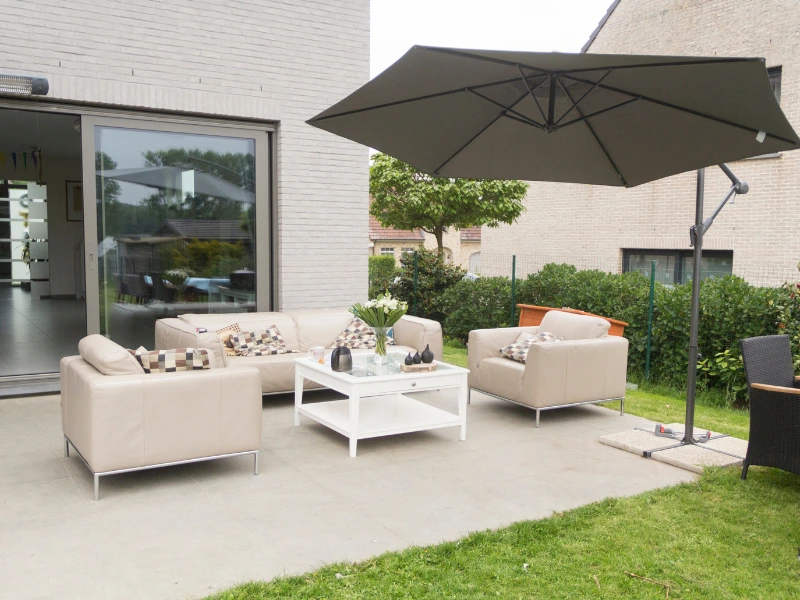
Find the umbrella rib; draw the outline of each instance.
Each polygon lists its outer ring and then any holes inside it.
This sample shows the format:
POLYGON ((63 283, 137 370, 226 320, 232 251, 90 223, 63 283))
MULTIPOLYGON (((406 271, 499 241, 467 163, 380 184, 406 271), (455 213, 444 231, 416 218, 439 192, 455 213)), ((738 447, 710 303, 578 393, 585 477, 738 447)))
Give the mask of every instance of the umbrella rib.
MULTIPOLYGON (((307 123, 312 123, 340 117, 347 116, 384 108, 388 108, 408 103, 426 100, 464 92, 466 88, 460 86, 460 88, 404 99, 342 112, 320 117, 314 117, 308 120, 307 123)), ((479 89, 512 83, 518 81, 518 77, 508 79, 470 86, 471 89, 479 89)))
MULTIPOLYGON (((512 109, 512 107, 519 103, 522 100, 519 100, 509 107, 488 97, 477 92, 470 88, 466 88, 466 91, 471 93, 484 100, 500 108, 505 112, 499 116, 503 116, 504 113, 508 112, 536 127, 544 130, 546 129, 544 125, 512 109)), ((525 93, 523 97, 523 98, 529 94, 525 93)))
MULTIPOLYGON (((610 155, 608 151, 599 138, 588 120, 584 120, 588 130, 614 170, 626 188, 628 184, 617 165, 610 155)), ((572 96, 566 88, 566 87, 562 85, 559 78, 557 76, 557 80, 562 90, 569 99, 574 105, 576 104, 572 96)), ((576 110, 581 117, 585 116, 579 107, 575 106, 576 110)))
POLYGON ((555 122, 554 127, 557 127, 561 121, 587 97, 591 92, 595 90, 606 77, 612 72, 610 68, 591 88, 587 91, 555 122))
POLYGON ((535 88, 531 86, 526 77, 520 65, 517 65, 517 69, 519 70, 521 77, 526 86, 531 97, 534 101, 542 117, 543 121, 547 121, 546 116, 538 100, 535 96, 535 91, 539 89, 548 79, 546 75, 543 77, 541 82, 537 84, 535 88))
MULTIPOLYGON (((638 94, 616 87, 600 84, 600 88, 625 95, 684 112, 748 131, 757 133, 761 131, 756 128, 730 121, 726 119, 687 108, 640 94, 638 94)), ((766 132, 769 136, 781 141, 797 146, 799 142, 766 132)), ((563 75, 567 78, 582 83, 594 83, 589 80, 585 80, 569 75, 563 75)))
POLYGON ((631 103, 640 99, 638 98, 631 98, 623 102, 617 104, 580 117, 569 121, 555 128, 556 131, 575 123, 586 121, 588 119, 631 103))
MULTIPOLYGON (((433 172, 434 175, 438 175, 439 171, 443 168, 467 147, 500 119, 505 116, 506 117, 514 119, 529 125, 534 126, 529 122, 509 116, 504 110, 490 121, 490 122, 459 148, 436 169, 433 172)), ((521 102, 527 95, 526 93, 510 106, 512 108, 521 102)))

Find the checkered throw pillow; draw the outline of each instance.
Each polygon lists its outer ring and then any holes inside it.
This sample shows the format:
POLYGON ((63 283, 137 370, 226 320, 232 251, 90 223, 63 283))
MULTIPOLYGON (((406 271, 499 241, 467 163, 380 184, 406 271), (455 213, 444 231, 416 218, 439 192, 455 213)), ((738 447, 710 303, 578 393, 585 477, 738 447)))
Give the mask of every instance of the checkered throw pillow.
POLYGON ((238 356, 251 356, 281 354, 295 352, 286 348, 285 342, 276 325, 272 325, 268 329, 249 332, 241 332, 231 335, 231 342, 238 356))
POLYGON ((532 344, 539 343, 545 343, 562 341, 562 338, 548 332, 541 332, 533 335, 524 332, 520 334, 515 342, 504 347, 499 350, 502 356, 521 363, 526 363, 528 353, 532 344))
POLYGON ((140 347, 134 354, 146 373, 161 373, 210 369, 210 364, 207 349, 182 348, 165 350, 148 351, 140 347))
POLYGON ((330 348, 342 347, 353 348, 374 349, 376 346, 376 337, 374 331, 362 321, 356 318, 352 320, 333 343, 330 348))
POLYGON ((240 327, 238 323, 234 323, 224 327, 215 331, 218 336, 223 347, 226 355, 233 356, 237 355, 236 349, 235 349, 231 340, 233 335, 241 331, 240 327))

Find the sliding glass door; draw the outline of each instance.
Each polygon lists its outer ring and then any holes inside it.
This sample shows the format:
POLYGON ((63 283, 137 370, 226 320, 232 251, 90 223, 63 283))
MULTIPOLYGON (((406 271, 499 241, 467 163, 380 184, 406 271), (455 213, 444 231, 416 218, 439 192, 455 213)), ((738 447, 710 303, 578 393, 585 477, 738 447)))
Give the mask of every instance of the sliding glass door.
POLYGON ((84 167, 86 190, 87 287, 89 327, 128 348, 153 347, 155 320, 187 313, 249 312, 267 308, 269 293, 268 143, 266 131, 116 119, 84 118, 84 167))

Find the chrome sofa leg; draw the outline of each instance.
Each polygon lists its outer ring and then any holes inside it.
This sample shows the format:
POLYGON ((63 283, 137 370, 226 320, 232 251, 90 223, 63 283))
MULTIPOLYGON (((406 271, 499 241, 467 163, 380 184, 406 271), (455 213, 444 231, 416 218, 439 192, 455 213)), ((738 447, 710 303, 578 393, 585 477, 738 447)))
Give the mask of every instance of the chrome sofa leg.
POLYGON ((257 450, 254 454, 254 475, 259 475, 259 453, 257 450))
POLYGON ((467 399, 467 403, 468 405, 471 404, 471 394, 472 388, 470 388, 468 387, 467 399))
POLYGON ((540 409, 538 408, 536 408, 536 428, 539 428, 540 422, 540 409))
POLYGON ((99 483, 100 475, 96 473, 95 472, 93 476, 94 478, 94 500, 97 501, 99 500, 99 483))
POLYGON ((623 416, 624 414, 624 404, 625 400, 623 396, 620 401, 620 415, 623 416))
POLYGON ((68 438, 64 435, 64 454, 65 458, 69 458, 69 442, 68 438))

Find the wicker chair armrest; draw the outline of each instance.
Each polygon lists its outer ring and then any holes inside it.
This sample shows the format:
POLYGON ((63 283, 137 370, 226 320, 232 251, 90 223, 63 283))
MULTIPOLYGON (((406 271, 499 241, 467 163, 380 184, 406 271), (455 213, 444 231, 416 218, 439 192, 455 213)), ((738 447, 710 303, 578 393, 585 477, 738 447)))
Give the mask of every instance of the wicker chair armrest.
POLYGON ((793 388, 763 384, 758 383, 754 383, 749 387, 756 389, 767 391, 780 393, 791 394, 800 396, 800 388, 793 388))

